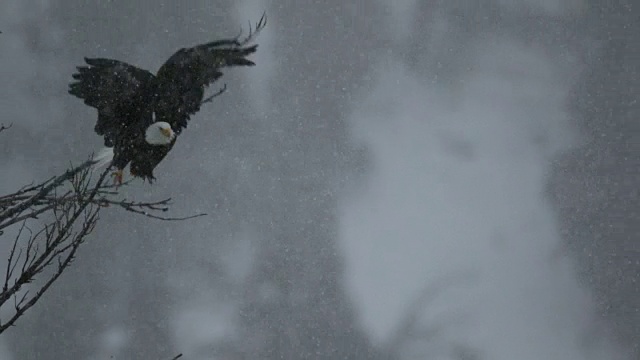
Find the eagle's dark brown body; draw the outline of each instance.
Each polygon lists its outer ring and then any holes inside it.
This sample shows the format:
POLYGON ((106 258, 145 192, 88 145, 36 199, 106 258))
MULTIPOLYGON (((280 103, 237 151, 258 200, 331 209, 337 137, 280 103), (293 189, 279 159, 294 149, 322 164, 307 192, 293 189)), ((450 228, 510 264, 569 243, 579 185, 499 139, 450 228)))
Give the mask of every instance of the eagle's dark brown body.
POLYGON ((76 80, 69 85, 69 93, 84 100, 84 103, 98 110, 98 120, 95 127, 96 134, 103 136, 105 146, 113 147, 114 157, 111 165, 120 170, 130 163, 131 174, 153 181, 153 170, 169 152, 175 143, 175 138, 167 145, 150 145, 145 140, 145 131, 154 122, 167 122, 177 137, 185 127, 190 117, 198 112, 203 101, 205 89, 222 76, 221 68, 235 66, 252 66, 256 64, 245 57, 257 51, 257 45, 245 46, 267 23, 264 14, 253 31, 243 42, 237 39, 221 40, 189 48, 184 48, 177 51, 161 66, 156 75, 121 61, 101 58, 85 58, 86 66, 79 66, 73 77, 76 80))

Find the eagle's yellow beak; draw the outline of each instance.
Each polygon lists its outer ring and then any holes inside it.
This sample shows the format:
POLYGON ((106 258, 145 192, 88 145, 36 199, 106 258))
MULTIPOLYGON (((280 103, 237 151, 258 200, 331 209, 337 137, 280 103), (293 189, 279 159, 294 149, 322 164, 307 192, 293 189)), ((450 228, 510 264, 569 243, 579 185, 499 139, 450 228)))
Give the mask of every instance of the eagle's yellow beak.
POLYGON ((173 134, 173 131, 171 129, 165 128, 161 128, 160 130, 167 138, 171 138, 173 134))

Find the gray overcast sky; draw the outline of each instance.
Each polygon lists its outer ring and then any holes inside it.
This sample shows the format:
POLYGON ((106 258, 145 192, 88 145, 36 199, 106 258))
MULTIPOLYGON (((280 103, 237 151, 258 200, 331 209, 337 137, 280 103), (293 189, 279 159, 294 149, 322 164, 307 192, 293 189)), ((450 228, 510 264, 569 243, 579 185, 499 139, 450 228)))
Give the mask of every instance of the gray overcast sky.
MULTIPOLYGON (((177 49, 235 34, 266 10, 270 23, 257 40, 256 68, 224 70, 228 91, 195 115, 172 152, 156 171, 156 185, 136 184, 123 190, 123 196, 141 199, 174 198, 172 213, 208 212, 209 218, 167 224, 105 211, 95 237, 86 245, 75 264, 11 334, 0 340, 0 359, 90 359, 142 357, 166 359, 182 351, 187 359, 231 358, 470 359, 631 359, 638 346, 638 319, 624 315, 637 308, 637 285, 603 275, 619 271, 632 280, 639 270, 608 254, 629 250, 614 233, 603 239, 611 247, 600 251, 587 229, 591 223, 611 221, 598 211, 587 221, 577 217, 591 183, 614 201, 612 186, 597 181, 569 187, 582 177, 599 180, 603 174, 584 172, 599 160, 578 161, 593 148, 617 160, 616 145, 591 140, 592 130, 607 120, 622 133, 625 112, 608 119, 586 116, 580 101, 600 86, 611 86, 593 75, 611 63, 598 63, 593 53, 609 44, 602 36, 610 28, 612 15, 589 1, 488 1, 481 6, 464 2, 372 1, 363 4, 338 0, 321 3, 242 1, 85 2, 80 0, 27 2, 9 0, 0 4, 0 106, 4 122, 14 122, 10 135, 0 134, 2 180, 0 190, 4 193, 36 178, 46 178, 101 147, 101 140, 93 131, 97 113, 66 93, 71 74, 84 56, 112 57, 154 71, 177 49), (603 317, 607 304, 617 305, 603 317), (610 283, 615 292, 602 291, 610 283)), ((595 99, 589 114, 605 110, 605 100, 595 99)), ((627 168, 614 161, 611 177, 627 168)))

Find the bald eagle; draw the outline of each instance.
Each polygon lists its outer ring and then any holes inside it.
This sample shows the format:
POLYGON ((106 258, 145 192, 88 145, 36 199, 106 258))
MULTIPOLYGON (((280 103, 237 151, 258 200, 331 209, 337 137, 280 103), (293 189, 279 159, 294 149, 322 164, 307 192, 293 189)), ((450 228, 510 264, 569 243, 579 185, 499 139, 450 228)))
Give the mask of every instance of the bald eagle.
POLYGON ((153 183, 154 178, 153 171, 173 147, 178 136, 187 125, 188 119, 200 110, 201 105, 224 91, 226 86, 212 96, 203 100, 206 88, 222 76, 221 67, 254 66, 254 62, 245 58, 257 50, 257 45, 246 46, 266 24, 266 17, 264 13, 253 31, 243 40, 239 40, 240 35, 235 38, 215 41, 189 48, 183 48, 174 53, 159 69, 155 76, 150 72, 121 61, 102 58, 85 58, 86 66, 79 66, 72 76, 75 81, 69 84, 69 93, 83 100, 86 105, 97 109, 98 117, 94 131, 104 137, 105 148, 95 161, 100 165, 107 165, 115 168, 114 176, 117 184, 122 184, 124 168, 129 164, 131 175, 153 183))

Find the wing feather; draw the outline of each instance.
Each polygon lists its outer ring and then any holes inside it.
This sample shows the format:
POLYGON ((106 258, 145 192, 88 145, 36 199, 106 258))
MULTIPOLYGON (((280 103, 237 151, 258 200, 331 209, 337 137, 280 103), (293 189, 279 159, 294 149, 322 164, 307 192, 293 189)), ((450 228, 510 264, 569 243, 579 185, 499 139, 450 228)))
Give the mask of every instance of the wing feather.
POLYGON ((220 78, 223 74, 221 69, 226 67, 241 66, 254 66, 256 63, 246 58, 257 50, 258 45, 246 46, 266 24, 266 18, 264 14, 256 26, 256 29, 240 42, 237 38, 219 40, 188 48, 183 48, 174 53, 159 69, 156 77, 157 81, 157 92, 160 96, 156 105, 156 116, 158 120, 169 122, 177 135, 186 127, 191 116, 198 112, 202 104, 206 88, 220 78))
POLYGON ((69 93, 83 100, 85 104, 98 109, 98 120, 95 127, 95 132, 105 137, 105 145, 112 147, 125 122, 137 118, 128 113, 136 106, 130 106, 143 97, 149 86, 153 86, 154 75, 147 71, 121 61, 102 58, 85 58, 86 66, 78 66, 77 71, 72 76, 75 81, 69 84, 69 93))
POLYGON ((223 75, 220 69, 224 67, 239 66, 252 66, 256 64, 244 57, 256 51, 257 45, 245 48, 232 48, 228 49, 210 48, 206 44, 191 48, 178 50, 160 69, 157 75, 158 93, 162 95, 156 105, 156 114, 157 118, 170 123, 174 131, 179 134, 186 126, 190 116, 198 112, 203 100, 205 89, 223 75))

